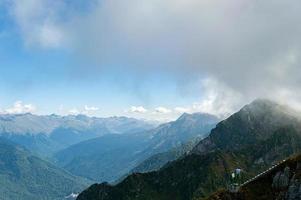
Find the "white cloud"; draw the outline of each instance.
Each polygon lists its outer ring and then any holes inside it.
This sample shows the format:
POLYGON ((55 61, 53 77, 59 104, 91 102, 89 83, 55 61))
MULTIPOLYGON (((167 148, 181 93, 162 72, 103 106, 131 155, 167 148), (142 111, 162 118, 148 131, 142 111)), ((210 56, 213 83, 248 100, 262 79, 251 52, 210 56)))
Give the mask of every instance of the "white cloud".
POLYGON ((234 90, 230 88, 213 78, 208 78, 201 81, 201 88, 203 96, 198 102, 194 102, 192 105, 188 105, 184 107, 178 107, 174 108, 174 111, 179 114, 181 114, 185 112, 190 113, 199 112, 212 114, 221 117, 225 117, 231 114, 239 109, 243 104, 252 100, 242 96, 241 94, 234 90))
POLYGON ((99 109, 98 107, 94 107, 94 106, 89 107, 88 105, 85 105, 84 110, 88 112, 93 111, 91 112, 96 111, 100 110, 99 109))
MULTIPOLYGON (((78 114, 86 115, 90 116, 96 114, 99 109, 98 107, 85 105, 82 109, 74 108, 70 109, 68 112, 68 114, 75 115, 80 115, 78 114)), ((59 112, 63 112, 63 106, 61 105, 59 109, 59 112)))
POLYGON ((190 112, 190 108, 182 107, 175 107, 174 110, 175 112, 181 114, 186 112, 190 112))
MULTIPOLYGON (((300 67, 301 61, 301 29, 299 25, 301 3, 297 0, 289 0, 285 1, 275 0, 261 1, 231 0, 227 1, 219 0, 151 0, 147 1, 135 0, 111 0, 105 1, 85 18, 75 23, 73 39, 79 55, 85 55, 84 59, 94 59, 102 69, 108 66, 132 66, 127 69, 128 73, 140 71, 142 75, 152 70, 157 73, 164 72, 177 78, 180 86, 187 84, 187 76, 189 80, 209 77, 217 82, 215 86, 204 92, 200 91, 202 98, 197 104, 189 106, 194 110, 217 113, 227 113, 241 103, 238 99, 245 103, 251 99, 259 97, 271 97, 278 100, 281 98, 275 94, 285 90, 289 93, 299 94, 301 79, 300 67), (85 38, 88 40, 80 40, 76 38, 85 38)), ((287 99, 293 97, 295 102, 301 102, 300 94, 283 97, 287 99)))
POLYGON ((76 108, 73 108, 69 110, 68 113, 72 115, 78 115, 82 113, 76 108))
POLYGON ((98 107, 85 105, 83 110, 82 113, 82 114, 87 115, 93 115, 97 113, 98 110, 99 112, 99 108, 98 107))
POLYGON ((164 107, 159 107, 155 108, 155 113, 163 114, 167 114, 173 112, 169 109, 164 107))
POLYGON ((64 35, 61 29, 53 24, 42 24, 44 25, 40 27, 40 30, 38 34, 38 39, 41 46, 46 48, 53 47, 60 47, 62 44, 64 35))
POLYGON ((5 109, 4 112, 4 113, 9 114, 19 114, 28 113, 32 113, 36 111, 36 107, 32 104, 23 104, 23 102, 21 101, 16 101, 12 107, 10 108, 5 109))
POLYGON ((64 5, 62 2, 49 0, 11 0, 8 6, 10 13, 18 27, 22 36, 26 46, 36 46, 44 48, 53 48, 62 47, 65 39, 64 33, 64 29, 60 19, 59 14, 60 10, 63 9, 64 5))
MULTIPOLYGON (((242 103, 258 97, 270 97, 277 100, 288 100, 301 105, 300 87, 301 81, 300 65, 301 61, 301 26, 299 26, 301 5, 299 0, 278 0, 258 1, 236 0, 150 0, 146 1, 136 0, 106 0, 102 2, 84 16, 74 15, 68 19, 61 19, 59 14, 68 10, 60 1, 46 0, 11 0, 11 12, 27 45, 36 44, 43 47, 55 47, 66 44, 66 38, 72 39, 72 49, 83 61, 96 61, 101 70, 109 66, 127 66, 127 74, 140 73, 135 77, 145 77, 145 71, 152 70, 157 73, 164 72, 179 79, 179 85, 187 84, 186 78, 197 80, 204 77, 210 77, 211 82, 201 93, 202 99, 189 107, 190 112, 195 110, 220 114, 229 112, 242 103)), ((141 109, 133 108, 134 112, 146 112, 141 109)), ((88 65, 84 65, 86 71, 88 65)))
POLYGON ((128 112, 135 113, 146 113, 147 112, 147 108, 146 110, 143 106, 131 106, 131 107, 128 111, 128 112))

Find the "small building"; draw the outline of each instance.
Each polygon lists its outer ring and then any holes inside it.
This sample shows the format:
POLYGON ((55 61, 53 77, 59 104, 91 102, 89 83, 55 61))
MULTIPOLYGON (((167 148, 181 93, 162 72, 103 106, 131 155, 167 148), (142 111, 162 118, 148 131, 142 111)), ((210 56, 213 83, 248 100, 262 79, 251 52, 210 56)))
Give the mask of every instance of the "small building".
POLYGON ((237 193, 239 190, 240 186, 242 182, 242 169, 238 168, 234 170, 231 174, 230 181, 230 185, 228 186, 228 190, 232 193, 237 193))

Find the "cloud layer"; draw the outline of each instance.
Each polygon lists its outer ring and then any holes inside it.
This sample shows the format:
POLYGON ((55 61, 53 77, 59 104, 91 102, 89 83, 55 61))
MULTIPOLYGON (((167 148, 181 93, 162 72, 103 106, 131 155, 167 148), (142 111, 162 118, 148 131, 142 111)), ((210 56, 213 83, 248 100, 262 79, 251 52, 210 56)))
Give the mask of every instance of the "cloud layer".
POLYGON ((64 115, 66 114, 77 115, 81 115, 79 114, 91 116, 98 114, 97 113, 100 109, 98 107, 85 105, 84 107, 80 109, 76 108, 73 108, 67 111, 67 112, 65 111, 63 106, 60 106, 59 111, 60 113, 64 115))
POLYGON ((19 114, 30 113, 34 113, 36 111, 36 107, 32 104, 25 104, 21 101, 16 101, 12 107, 4 109, 3 114, 19 114))
POLYGON ((146 109, 142 106, 130 106, 132 107, 128 110, 126 110, 126 112, 135 113, 145 113, 149 110, 146 109))
POLYGON ((162 114, 167 114, 173 112, 169 109, 164 107, 159 107, 155 108, 155 113, 162 114))
MULTIPOLYGON (((62 18, 62 13, 66 10, 66 6, 58 1, 40 0, 19 1, 14 1, 10 7, 12 15, 22 34, 26 44, 36 45, 45 48, 57 48, 67 44, 77 56, 86 61, 91 60, 95 62, 93 70, 102 70, 113 67, 117 72, 121 73, 125 70, 129 73, 138 73, 142 76, 148 72, 157 73, 163 72, 175 77, 180 85, 185 85, 188 79, 201 82, 200 102, 177 110, 202 110, 215 113, 226 113, 230 112, 243 102, 249 101, 257 97, 266 97, 286 102, 299 107, 301 78, 300 67, 301 45, 301 28, 300 24, 301 12, 301 3, 297 0, 272 0, 262 1, 240 0, 151 0, 147 1, 135 0, 111 0, 99 1, 94 8, 85 13, 73 13, 62 18)), ((146 112, 143 107, 132 107, 131 112, 146 112)), ((90 71, 86 64, 85 70, 90 71)))
POLYGON ((62 47, 65 39, 63 27, 61 23, 60 12, 65 9, 65 5, 61 2, 56 0, 52 1, 44 0, 5 0, 6 4, 9 9, 9 13, 13 18, 27 47, 33 47, 38 46, 44 48, 55 48, 62 47))

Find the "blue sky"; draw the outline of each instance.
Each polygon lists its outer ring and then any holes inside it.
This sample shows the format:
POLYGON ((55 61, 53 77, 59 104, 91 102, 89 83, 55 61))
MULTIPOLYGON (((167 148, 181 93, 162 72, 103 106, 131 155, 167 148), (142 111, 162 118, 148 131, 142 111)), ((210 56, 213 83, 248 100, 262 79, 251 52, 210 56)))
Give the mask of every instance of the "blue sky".
MULTIPOLYGON (((100 109, 88 114, 99 116, 126 115, 132 115, 139 117, 152 118, 144 113, 135 112, 131 107, 142 107, 149 112, 155 112, 156 108, 161 107, 165 107, 168 114, 167 118, 174 117, 170 110, 178 106, 185 106, 198 99, 198 95, 190 95, 186 96, 180 92, 175 79, 167 74, 159 73, 147 74, 143 77, 137 79, 138 74, 134 74, 125 70, 117 68, 115 69, 93 70, 95 65, 97 68, 98 63, 91 62, 87 59, 77 60, 71 50, 66 48, 43 48, 39 46, 27 46, 17 24, 9 12, 8 7, 2 6, 0 18, 0 85, 1 108, 5 113, 5 110, 11 108, 15 102, 22 101, 22 104, 32 104, 35 108, 34 112, 40 114, 48 114, 52 113, 65 114, 73 114, 76 109, 79 113, 84 112, 85 106, 98 108, 100 109)), ((82 4, 77 4, 81 12, 88 12, 82 9, 82 4)))
POLYGON ((124 115, 141 118, 165 120, 173 119, 185 112, 207 112, 223 116, 229 114, 255 98, 263 97, 285 102, 290 99, 289 104, 299 107, 299 84, 301 79, 299 75, 300 51, 300 38, 301 28, 298 24, 300 3, 296 0, 257 2, 246 0, 232 0, 226 3, 221 0, 168 0, 164 1, 152 0, 146 1, 130 0, 126 2, 121 0, 95 0, 91 1, 77 0, 0 0, 0 112, 8 113, 32 112, 38 114, 86 114, 98 116, 124 115))
POLYGON ((178 94, 178 89, 173 80, 169 80, 168 76, 155 75, 146 78, 142 81, 131 80, 131 75, 123 72, 98 72, 94 74, 83 72, 74 65, 72 55, 64 51, 58 50, 35 50, 27 49, 22 46, 22 40, 14 41, 17 35, 13 36, 12 40, 10 35, 1 38, 1 65, 0 72, 1 76, 0 81, 1 105, 3 109, 10 107, 15 101, 20 100, 26 103, 34 104, 37 108, 36 112, 40 114, 47 114, 51 113, 68 114, 69 110, 76 109, 80 110, 86 105, 100 108, 93 115, 101 116, 122 115, 130 115, 124 111, 132 106, 142 106, 148 109, 153 109, 160 106, 174 107, 178 105, 186 105, 189 101, 193 101, 195 97, 185 97, 178 94), (59 110, 63 105, 64 109, 63 113, 59 110))

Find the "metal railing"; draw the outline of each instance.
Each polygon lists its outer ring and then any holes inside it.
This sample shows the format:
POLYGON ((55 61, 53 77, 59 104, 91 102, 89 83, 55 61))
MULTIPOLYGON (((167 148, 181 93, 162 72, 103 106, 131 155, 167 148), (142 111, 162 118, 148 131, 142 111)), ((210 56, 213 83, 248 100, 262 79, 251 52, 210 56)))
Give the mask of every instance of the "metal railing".
POLYGON ((246 181, 242 184, 239 186, 242 187, 253 181, 257 180, 257 179, 266 174, 283 163, 287 160, 283 160, 279 162, 266 170, 258 174, 252 178, 246 181))

